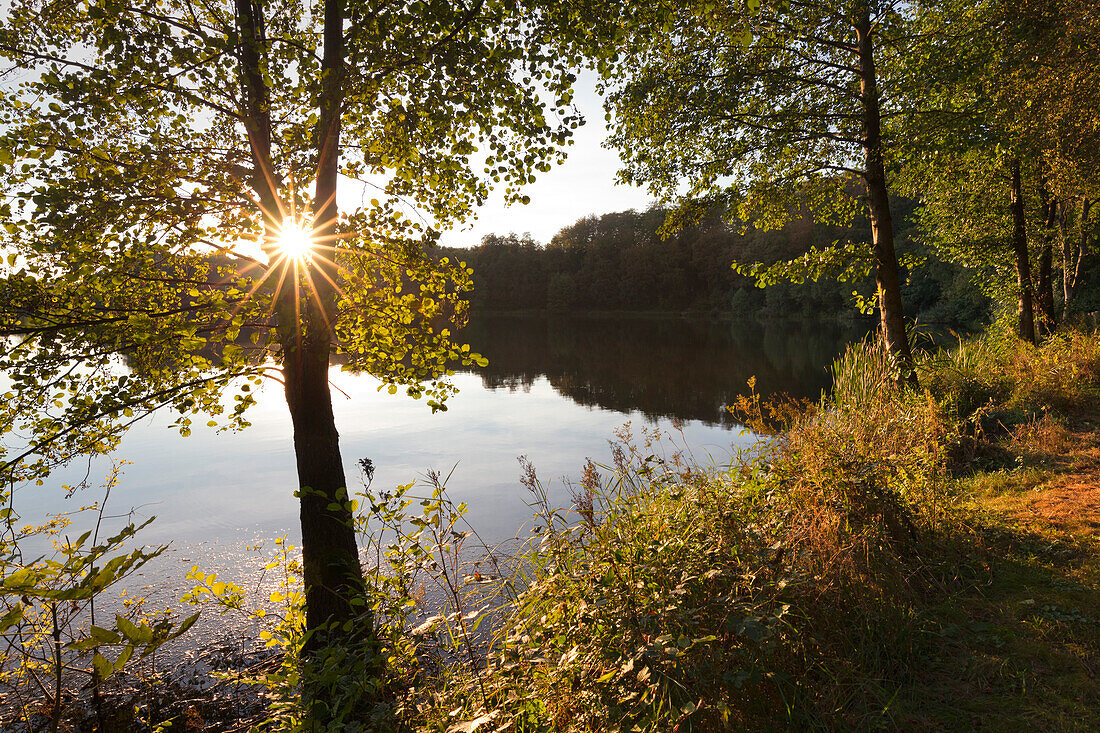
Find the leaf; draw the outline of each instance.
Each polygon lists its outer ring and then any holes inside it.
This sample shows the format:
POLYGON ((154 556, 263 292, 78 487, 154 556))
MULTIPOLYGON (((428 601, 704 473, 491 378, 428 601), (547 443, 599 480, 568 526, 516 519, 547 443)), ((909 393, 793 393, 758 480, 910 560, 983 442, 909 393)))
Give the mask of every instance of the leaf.
POLYGON ((123 649, 113 666, 116 671, 121 671, 131 658, 134 651, 134 645, 127 645, 123 649))
POLYGON ((120 642, 121 638, 119 634, 112 630, 92 625, 89 628, 89 634, 92 639, 99 643, 106 644, 115 644, 120 642))
POLYGON ((111 676, 115 671, 115 667, 100 653, 96 652, 93 657, 92 664, 97 676, 100 681, 104 680, 111 676))
POLYGON ((0 633, 4 633, 11 627, 23 619, 24 611, 21 603, 17 602, 0 618, 0 633))
POLYGON ((127 640, 133 644, 147 644, 152 640, 153 634, 153 630, 148 626, 143 624, 139 626, 134 624, 128 619, 120 614, 116 614, 116 627, 127 640))
POLYGON ((18 569, 6 577, 3 582, 4 588, 20 588, 33 583, 33 574, 30 568, 23 567, 18 569))
POLYGON ((196 622, 200 616, 200 612, 196 612, 182 621, 180 624, 172 633, 168 638, 169 640, 177 638, 187 632, 196 622))

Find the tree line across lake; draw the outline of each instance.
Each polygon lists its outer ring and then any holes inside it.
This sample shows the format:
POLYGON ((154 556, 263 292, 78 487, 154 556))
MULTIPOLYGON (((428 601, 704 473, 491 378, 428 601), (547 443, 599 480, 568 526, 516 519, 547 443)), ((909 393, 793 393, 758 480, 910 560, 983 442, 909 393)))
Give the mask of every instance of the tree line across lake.
MULTIPOLYGON (((731 268, 734 262, 759 262, 769 266, 804 256, 813 248, 826 249, 841 240, 858 242, 868 226, 864 220, 848 228, 817 223, 809 211, 774 232, 734 226, 715 211, 693 224, 667 234, 663 230, 669 211, 656 206, 644 211, 628 211, 585 217, 562 229, 548 244, 537 243, 529 234, 487 235, 472 248, 442 247, 443 255, 466 262, 473 271, 472 307, 479 311, 578 311, 683 312, 764 319, 791 318, 852 318, 857 294, 868 298, 875 291, 872 277, 847 281, 825 277, 800 283, 781 282, 759 289, 754 279, 731 268)), ((993 314, 993 300, 999 280, 990 268, 966 267, 939 254, 930 244, 930 232, 921 229, 917 202, 903 198, 895 202, 895 217, 899 224, 899 254, 912 267, 904 268, 903 299, 918 323, 960 328, 986 324, 993 314)), ((1085 260, 1077 310, 1092 311, 1100 308, 1100 268, 1085 260)))

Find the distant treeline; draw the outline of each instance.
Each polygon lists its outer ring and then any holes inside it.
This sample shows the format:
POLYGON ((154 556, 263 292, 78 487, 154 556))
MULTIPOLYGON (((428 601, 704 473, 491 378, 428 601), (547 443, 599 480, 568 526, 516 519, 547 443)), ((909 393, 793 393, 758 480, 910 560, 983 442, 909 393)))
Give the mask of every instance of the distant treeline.
MULTIPOLYGON (((871 282, 819 281, 796 285, 779 284, 763 289, 730 268, 733 262, 768 264, 797 257, 814 246, 821 248, 867 230, 862 221, 849 228, 817 224, 808 216, 775 231, 747 230, 743 235, 716 213, 663 239, 660 230, 666 219, 665 209, 655 208, 642 212, 630 211, 585 217, 560 231, 545 247, 527 235, 486 235, 479 246, 468 249, 444 249, 447 255, 466 261, 474 272, 473 308, 483 311, 547 310, 554 311, 688 311, 757 318, 850 317, 854 312, 852 291, 868 294, 874 291, 871 282)), ((988 319, 990 304, 961 269, 920 252, 925 264, 913 271, 903 293, 908 311, 922 321, 958 325, 976 324, 988 319)), ((912 207, 905 203, 895 219, 901 222, 900 252, 911 252, 914 246, 906 240, 904 223, 912 207)))

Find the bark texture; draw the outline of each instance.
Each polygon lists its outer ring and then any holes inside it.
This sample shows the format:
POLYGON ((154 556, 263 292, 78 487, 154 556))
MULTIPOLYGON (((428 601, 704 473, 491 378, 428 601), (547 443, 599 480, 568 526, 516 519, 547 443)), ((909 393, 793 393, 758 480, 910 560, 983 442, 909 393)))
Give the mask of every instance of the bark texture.
MULTIPOLYGON (((1063 300, 1062 321, 1068 319, 1076 296, 1077 284, 1084 256, 1088 242, 1089 226, 1089 218, 1093 202, 1088 197, 1082 197, 1077 230, 1075 236, 1071 236, 1068 231, 1063 231, 1062 240, 1063 292, 1063 300)), ((1063 229, 1066 229, 1067 217, 1062 216, 1063 229)))
POLYGON ((874 56, 874 45, 869 4, 863 3, 859 6, 856 28, 860 69, 865 161, 864 176, 871 223, 875 259, 881 334, 887 349, 904 380, 917 387, 917 380, 913 367, 913 358, 907 338, 894 239, 894 233, 884 166, 879 94, 874 56))
POLYGON ((1039 264, 1035 286, 1036 302, 1038 313, 1037 332, 1041 338, 1054 332, 1057 322, 1055 311, 1052 270, 1053 264, 1053 242, 1059 235, 1059 223, 1060 203, 1058 199, 1050 196, 1043 184, 1043 218, 1044 234, 1040 251, 1039 264))
POLYGON ((1012 243, 1017 273, 1018 293, 1018 324, 1017 331, 1019 338, 1034 344, 1036 340, 1034 312, 1032 298, 1032 285, 1026 233, 1026 226, 1019 159, 1013 159, 1009 162, 1010 174, 1010 202, 1013 222, 1012 243))
MULTIPOLYGON (((328 370, 336 311, 335 268, 333 264, 337 214, 336 197, 340 149, 343 67, 343 12, 341 0, 325 0, 320 114, 315 139, 319 154, 313 210, 317 254, 310 265, 310 296, 304 306, 301 344, 291 344, 285 360, 287 374, 286 391, 294 425, 296 456, 301 489, 301 520, 303 536, 303 559, 308 629, 316 629, 328 622, 344 622, 357 616, 351 599, 362 593, 363 582, 338 439, 333 416, 328 370)), ((369 628, 369 619, 364 619, 362 626, 369 628)))

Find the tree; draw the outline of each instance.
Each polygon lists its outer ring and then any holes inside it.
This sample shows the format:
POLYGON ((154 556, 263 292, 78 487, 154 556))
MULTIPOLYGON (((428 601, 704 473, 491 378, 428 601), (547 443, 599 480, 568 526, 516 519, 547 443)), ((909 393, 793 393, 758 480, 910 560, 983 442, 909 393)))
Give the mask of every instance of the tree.
MULTIPOLYGON (((744 3, 674 2, 635 12, 622 22, 629 30, 619 63, 606 77, 609 112, 616 126, 611 142, 620 149, 626 166, 620 175, 625 182, 646 183, 661 199, 681 201, 680 222, 717 205, 727 206, 732 216, 745 224, 769 229, 799 216, 802 205, 834 223, 847 224, 864 208, 870 222, 871 250, 818 253, 801 265, 828 260, 850 266, 852 254, 875 273, 882 335, 901 372, 912 380, 912 358, 905 330, 888 182, 891 142, 884 135, 884 121, 907 112, 896 107, 897 91, 883 81, 883 65, 889 78, 894 56, 903 53, 909 18, 904 5, 886 0, 769 4, 748 0, 744 3), (862 195, 852 188, 858 179, 862 195)), ((766 283, 781 274, 797 279, 820 276, 822 270, 790 265, 752 270, 766 283)))
POLYGON ((1100 16, 1093 4, 1074 0, 1030 0, 1008 15, 1013 37, 1005 56, 1017 71, 1005 105, 1015 110, 1029 137, 1030 146, 1041 167, 1045 238, 1041 255, 1040 299, 1044 301, 1047 321, 1057 322, 1049 264, 1056 244, 1060 251, 1062 319, 1067 318, 1073 307, 1082 264, 1091 244, 1093 205, 1100 193, 1096 175, 1100 167, 1100 131, 1095 122, 1100 113, 1100 71, 1095 62, 1100 49, 1100 16))
POLYGON ((524 200, 518 189, 555 161, 575 125, 567 60, 550 54, 538 33, 539 8, 502 0, 344 4, 339 0, 237 0, 209 3, 175 0, 43 4, 17 0, 0 26, 0 56, 8 65, 1 111, 5 247, 1 365, 13 384, 0 416, 5 480, 41 479, 51 467, 78 454, 109 450, 129 423, 162 406, 176 410, 182 435, 198 412, 229 428, 244 427, 253 385, 265 377, 282 380, 293 424, 300 497, 308 630, 354 620, 361 578, 327 376, 333 352, 341 353, 347 369, 366 371, 439 409, 451 388, 442 377, 451 363, 481 359, 451 341, 451 324, 463 322, 468 272, 462 264, 429 256, 437 232, 409 215, 409 205, 443 225, 463 219, 500 182, 509 201, 524 200), (351 211, 338 211, 338 188, 353 178, 376 187, 378 198, 351 211))
POLYGON ((905 62, 913 75, 930 81, 912 104, 928 104, 928 113, 909 124, 904 189, 923 200, 921 216, 926 235, 942 255, 982 272, 982 287, 1001 300, 1017 299, 1017 334, 1034 343, 1038 327, 1045 333, 1057 322, 1052 273, 1054 244, 1062 249, 1063 317, 1070 309, 1091 229, 1089 222, 1098 142, 1094 121, 1098 105, 1096 72, 1088 51, 1100 44, 1100 21, 1093 10, 1074 0, 1033 0, 1023 4, 941 2, 924 8, 916 21, 925 31, 905 62))

